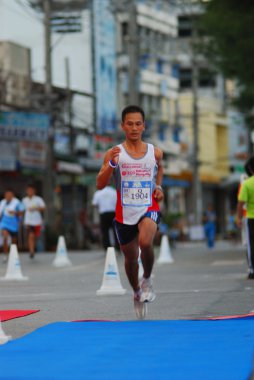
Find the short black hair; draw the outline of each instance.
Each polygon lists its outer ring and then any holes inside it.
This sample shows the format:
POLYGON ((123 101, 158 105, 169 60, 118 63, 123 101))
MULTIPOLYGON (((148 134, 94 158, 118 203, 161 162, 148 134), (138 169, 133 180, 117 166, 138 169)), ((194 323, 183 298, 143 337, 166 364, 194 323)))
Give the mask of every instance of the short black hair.
POLYGON ((251 176, 254 174, 254 156, 253 156, 249 158, 247 162, 246 162, 244 166, 246 174, 250 177, 251 176))
POLYGON ((36 185, 33 183, 28 183, 26 187, 27 188, 34 188, 32 189, 36 190, 36 185))
POLYGON ((121 116, 122 122, 124 122, 125 116, 129 113, 140 113, 142 116, 144 122, 145 120, 145 114, 142 108, 136 105, 130 105, 126 107, 125 107, 122 112, 122 118, 121 116))

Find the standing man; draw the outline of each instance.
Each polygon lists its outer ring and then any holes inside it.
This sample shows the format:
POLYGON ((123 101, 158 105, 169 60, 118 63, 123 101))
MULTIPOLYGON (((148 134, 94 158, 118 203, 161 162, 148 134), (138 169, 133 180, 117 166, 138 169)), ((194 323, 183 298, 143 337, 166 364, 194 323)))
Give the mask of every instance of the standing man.
POLYGON ((209 204, 207 208, 207 210, 204 214, 203 220, 204 222, 204 230, 206 238, 207 245, 210 249, 214 248, 216 231, 216 215, 211 204, 209 204))
POLYGON ((246 217, 247 221, 246 230, 247 234, 246 238, 247 242, 247 260, 249 273, 248 274, 248 279, 254 279, 254 155, 246 162, 245 166, 245 170, 249 177, 241 185, 240 190, 238 195, 237 216, 237 224, 240 229, 243 223, 244 212, 244 208, 246 204, 246 217))
POLYGON ((17 244, 19 227, 20 216, 22 215, 23 209, 22 203, 16 198, 12 189, 7 189, 4 195, 4 199, 0 203, 0 229, 2 230, 3 242, 3 251, 5 255, 4 261, 7 261, 9 248, 9 240, 11 240, 12 244, 17 244))
POLYGON ((108 185, 101 190, 97 190, 93 196, 92 205, 98 207, 99 214, 100 220, 100 226, 102 237, 102 242, 104 250, 106 251, 108 247, 113 246, 110 238, 110 231, 112 230, 114 234, 115 242, 115 249, 119 249, 116 236, 114 232, 113 221, 115 217, 115 212, 117 197, 116 190, 112 188, 112 187, 108 185))
POLYGON ((106 152, 103 164, 97 177, 97 189, 104 189, 113 173, 117 191, 117 199, 115 223, 116 233, 123 253, 125 257, 125 268, 127 276, 134 293, 134 305, 137 317, 144 318, 146 314, 146 302, 152 302, 155 298, 151 278, 154 261, 153 241, 156 233, 160 217, 160 211, 158 203, 163 199, 163 194, 161 186, 163 176, 162 161, 162 151, 151 144, 145 143, 142 139, 142 135, 145 129, 145 117, 144 112, 140 107, 133 105, 125 108, 122 112, 122 117, 121 126, 125 134, 125 140, 123 143, 113 147, 106 152), (138 267, 139 246, 141 250, 141 259, 144 270, 143 278, 140 284, 138 277, 138 267))
POLYGON ((45 204, 42 198, 36 195, 36 189, 33 184, 29 184, 26 189, 27 196, 22 200, 25 210, 24 223, 26 227, 27 232, 28 246, 30 258, 33 258, 35 253, 36 240, 39 238, 43 221, 42 218, 42 213, 45 209, 45 204))

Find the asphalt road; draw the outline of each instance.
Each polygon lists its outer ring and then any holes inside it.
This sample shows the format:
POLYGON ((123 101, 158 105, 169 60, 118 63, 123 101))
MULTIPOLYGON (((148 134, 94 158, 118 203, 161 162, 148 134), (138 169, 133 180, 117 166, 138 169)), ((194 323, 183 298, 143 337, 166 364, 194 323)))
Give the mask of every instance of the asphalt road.
MULTIPOLYGON (((67 321, 87 319, 112 320, 130 320, 135 319, 133 307, 132 294, 124 272, 122 256, 117 256, 122 286, 127 289, 126 295, 116 296, 97 296, 96 291, 101 285, 105 260, 105 256, 102 250, 95 249, 91 251, 77 252, 68 252, 72 263, 72 267, 54 268, 52 264, 55 254, 45 253, 39 253, 32 261, 27 254, 20 254, 20 261, 23 274, 29 277, 28 281, 17 282, 13 281, 0 281, 0 309, 40 309, 40 313, 2 323, 5 333, 15 338, 22 336, 41 326, 57 321, 67 321)), ((208 250, 204 244, 180 244, 175 248, 171 250, 175 261, 171 264, 155 265, 154 272, 154 285, 157 296, 155 302, 149 305, 147 319, 193 319, 221 315, 244 314, 254 310, 254 280, 247 280, 245 252, 242 246, 231 245, 225 242, 219 242, 214 250, 208 250)), ((6 274, 6 264, 2 264, 2 258, 0 255, 0 278, 6 274)), ((159 246, 156 250, 157 258, 159 246)))

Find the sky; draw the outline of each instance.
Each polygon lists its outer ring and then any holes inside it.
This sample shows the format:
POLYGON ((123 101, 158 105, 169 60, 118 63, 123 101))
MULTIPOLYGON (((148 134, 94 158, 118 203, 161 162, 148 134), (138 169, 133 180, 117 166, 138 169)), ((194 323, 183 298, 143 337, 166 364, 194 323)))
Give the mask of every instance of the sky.
MULTIPOLYGON (((22 45, 31 49, 32 67, 32 76, 34 81, 44 82, 45 78, 44 65, 44 31, 42 14, 38 13, 28 6, 27 0, 0 0, 0 40, 8 40, 22 45)), ((82 32, 62 35, 54 33, 52 35, 52 76, 53 84, 62 87, 66 86, 65 61, 65 57, 69 57, 70 67, 71 88, 92 93, 92 76, 90 46, 90 38, 89 15, 86 11, 82 15, 83 27, 82 32)))

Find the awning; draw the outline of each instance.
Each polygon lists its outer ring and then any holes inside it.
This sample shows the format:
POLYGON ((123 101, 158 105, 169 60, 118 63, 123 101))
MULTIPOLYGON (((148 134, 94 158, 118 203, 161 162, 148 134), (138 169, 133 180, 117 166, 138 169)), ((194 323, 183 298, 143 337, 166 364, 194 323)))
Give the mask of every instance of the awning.
POLYGON ((79 175, 83 174, 83 168, 80 164, 68 162, 62 161, 58 161, 56 165, 56 168, 58 172, 62 172, 67 173, 79 175))
POLYGON ((190 187, 190 182, 189 182, 185 180, 176 179, 168 177, 164 177, 162 182, 162 186, 167 187, 179 187, 186 188, 190 187))

